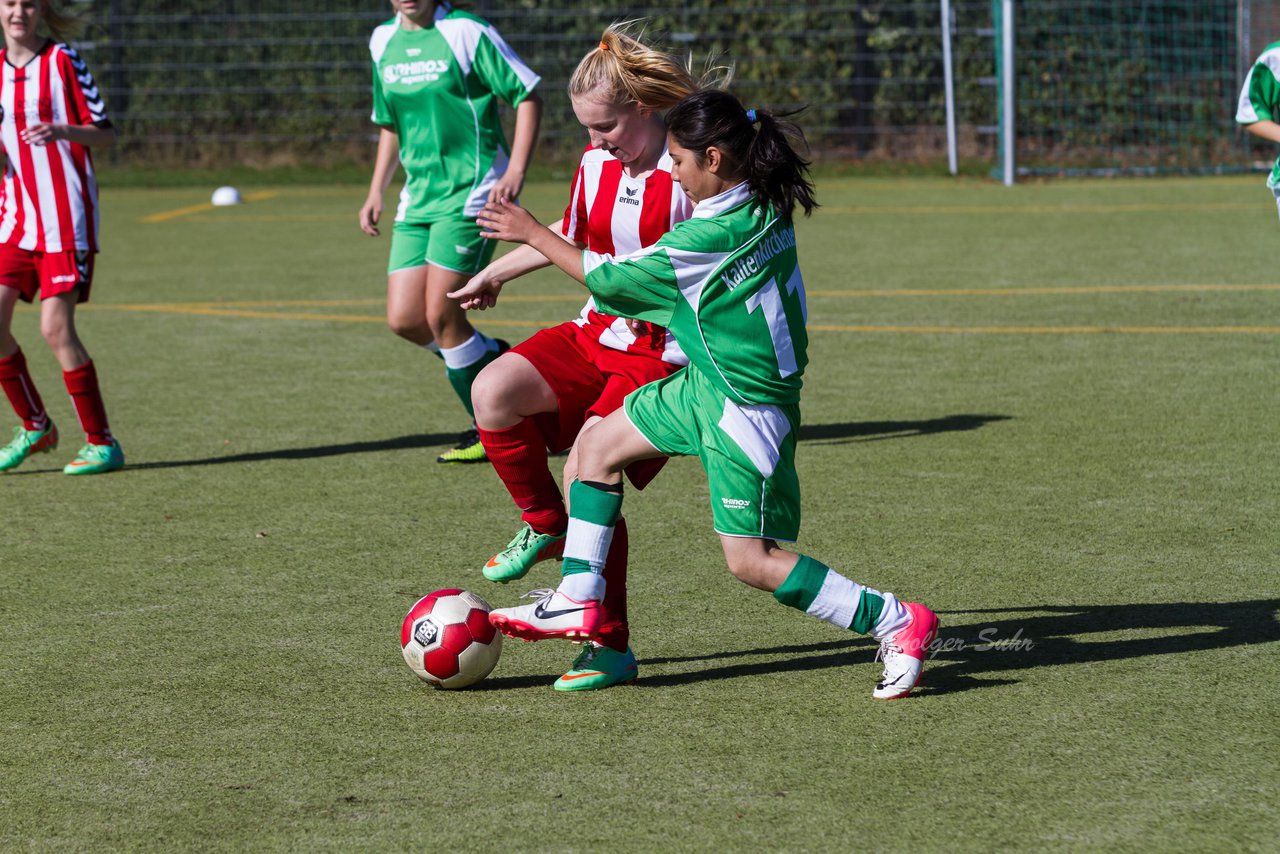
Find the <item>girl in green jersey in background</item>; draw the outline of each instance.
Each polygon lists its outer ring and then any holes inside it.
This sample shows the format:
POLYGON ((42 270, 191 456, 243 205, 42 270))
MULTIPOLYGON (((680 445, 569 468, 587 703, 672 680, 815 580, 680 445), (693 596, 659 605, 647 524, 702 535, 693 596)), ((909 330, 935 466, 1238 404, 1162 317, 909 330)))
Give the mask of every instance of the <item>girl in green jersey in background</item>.
POLYGON ((694 213, 651 246, 623 258, 579 251, 510 202, 492 202, 479 216, 488 236, 529 244, 590 290, 603 311, 663 325, 675 333, 690 361, 688 368, 630 393, 623 407, 578 436, 578 478, 570 487, 570 517, 559 589, 542 592, 536 604, 492 611, 490 620, 506 634, 530 640, 554 637, 588 640, 596 633, 605 583, 600 573, 622 502, 622 469, 630 463, 658 456, 699 456, 709 480, 713 521, 731 572, 748 585, 771 592, 780 603, 880 640, 885 672, 872 694, 879 699, 902 698, 918 683, 924 658, 937 632, 937 616, 928 608, 858 584, 814 559, 779 547, 799 536, 799 484, 794 462, 802 374, 807 361, 806 308, 792 216, 797 205, 808 215, 815 206, 806 163, 791 145, 803 137, 795 126, 762 110, 747 110, 728 92, 708 90, 687 97, 666 115, 673 178, 695 204, 694 213))
MULTIPOLYGON (((1269 45, 1254 63, 1243 85, 1237 108, 1236 121, 1244 126, 1249 133, 1274 143, 1280 143, 1280 41, 1269 45)), ((1278 158, 1268 178, 1267 184, 1280 207, 1280 158, 1278 158)))
MULTIPOLYGON (((471 381, 507 346, 474 330, 462 309, 444 294, 461 286, 492 259, 493 242, 481 236, 474 218, 486 202, 513 200, 520 192, 536 139, 543 105, 534 90, 540 78, 528 68, 489 23, 472 14, 432 0, 392 0, 398 16, 375 30, 369 43, 373 64, 373 122, 380 126, 380 139, 369 194, 359 213, 360 227, 371 236, 378 236, 385 192, 399 160, 407 175, 393 224, 387 288, 387 321, 397 335, 443 356, 448 380, 470 416, 472 412, 471 381), (504 101, 516 108, 514 143, 508 147, 500 122, 497 102, 504 101)), ((473 427, 462 434, 457 448, 440 456, 438 462, 484 462, 484 450, 473 427)))

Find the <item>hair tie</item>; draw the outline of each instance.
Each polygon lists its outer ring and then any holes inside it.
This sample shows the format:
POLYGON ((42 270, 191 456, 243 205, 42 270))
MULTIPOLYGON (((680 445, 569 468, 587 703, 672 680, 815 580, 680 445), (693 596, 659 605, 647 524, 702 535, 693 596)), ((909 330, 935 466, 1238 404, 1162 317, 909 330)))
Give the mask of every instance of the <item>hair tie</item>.
POLYGON ((749 123, 753 124, 757 122, 757 114, 755 109, 748 109, 745 114, 749 122, 749 123))
POLYGON ((603 51, 608 51, 609 49, 607 44, 602 40, 599 44, 599 49, 603 51))

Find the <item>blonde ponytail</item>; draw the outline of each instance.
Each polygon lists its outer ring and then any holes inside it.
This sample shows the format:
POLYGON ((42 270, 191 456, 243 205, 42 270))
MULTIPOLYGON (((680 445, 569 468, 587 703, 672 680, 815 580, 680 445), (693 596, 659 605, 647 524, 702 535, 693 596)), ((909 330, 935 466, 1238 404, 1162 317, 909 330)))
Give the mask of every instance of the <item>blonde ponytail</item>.
POLYGON ((580 61, 569 82, 570 97, 602 96, 617 104, 634 104, 660 111, 665 111, 713 79, 719 85, 726 85, 732 72, 728 67, 709 68, 701 80, 695 82, 687 61, 683 63, 671 55, 646 45, 641 39, 643 32, 637 20, 611 24, 602 34, 599 44, 580 61))

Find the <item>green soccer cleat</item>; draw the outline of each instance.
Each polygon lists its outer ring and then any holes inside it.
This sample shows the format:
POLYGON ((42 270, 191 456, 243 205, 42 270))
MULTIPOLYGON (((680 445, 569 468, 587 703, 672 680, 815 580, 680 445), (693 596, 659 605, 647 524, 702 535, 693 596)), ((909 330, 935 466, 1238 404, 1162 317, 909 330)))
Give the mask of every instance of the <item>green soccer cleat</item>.
POLYGON ((613 685, 633 682, 638 676, 638 666, 633 652, 630 647, 622 653, 605 646, 591 642, 585 644, 570 669, 554 683, 554 690, 567 692, 602 689, 613 685))
POLYGON ((59 439, 57 430, 51 420, 44 430, 28 430, 21 426, 15 427, 13 440, 0 450, 0 471, 6 471, 16 468, 32 454, 48 452, 57 448, 59 439))
POLYGON ((104 473, 114 471, 124 467, 124 455, 118 442, 114 440, 108 445, 88 444, 81 448, 76 458, 64 467, 63 472, 68 475, 84 475, 104 473))
POLYGON ((466 464, 488 462, 487 455, 478 435, 478 431, 474 426, 459 435, 458 443, 453 449, 445 452, 437 457, 437 463, 462 463, 466 464))
POLYGON ((490 559, 482 569, 483 576, 490 581, 504 584, 524 577, 534 564, 541 561, 559 557, 563 554, 565 534, 556 535, 537 533, 527 522, 505 549, 490 559))

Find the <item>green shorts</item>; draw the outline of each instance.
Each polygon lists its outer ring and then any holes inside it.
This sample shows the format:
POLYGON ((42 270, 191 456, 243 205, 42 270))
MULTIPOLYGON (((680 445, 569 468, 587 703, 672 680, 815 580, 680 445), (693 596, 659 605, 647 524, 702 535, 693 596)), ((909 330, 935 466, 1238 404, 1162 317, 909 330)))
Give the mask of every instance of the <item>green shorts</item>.
POLYGON ((480 226, 472 219, 459 219, 417 224, 400 222, 394 222, 388 270, 388 274, 404 269, 430 264, 459 273, 474 274, 486 266, 494 255, 495 241, 480 237, 480 226))
POLYGON ((714 529, 727 536, 756 537, 792 542, 798 537, 800 522, 800 489, 794 458, 800 414, 799 405, 743 405, 733 402, 694 369, 686 369, 637 389, 625 398, 625 412, 632 425, 657 449, 668 456, 699 456, 708 477, 714 529))

